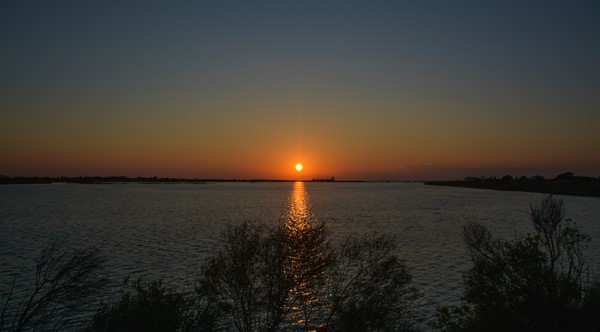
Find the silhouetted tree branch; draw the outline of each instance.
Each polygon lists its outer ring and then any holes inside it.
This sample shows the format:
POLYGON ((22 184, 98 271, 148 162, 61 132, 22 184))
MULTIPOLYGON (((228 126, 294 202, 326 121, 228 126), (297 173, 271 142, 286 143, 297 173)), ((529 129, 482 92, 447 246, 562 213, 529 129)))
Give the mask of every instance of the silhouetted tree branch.
POLYGON ((64 308, 72 308, 91 295, 96 293, 107 281, 97 274, 103 264, 103 259, 99 254, 98 250, 93 248, 75 249, 64 246, 57 240, 53 240, 41 253, 36 262, 35 274, 30 287, 26 292, 22 299, 14 299, 14 283, 10 290, 3 298, 0 314, 0 331, 18 331, 59 329, 64 323, 62 315, 64 308))

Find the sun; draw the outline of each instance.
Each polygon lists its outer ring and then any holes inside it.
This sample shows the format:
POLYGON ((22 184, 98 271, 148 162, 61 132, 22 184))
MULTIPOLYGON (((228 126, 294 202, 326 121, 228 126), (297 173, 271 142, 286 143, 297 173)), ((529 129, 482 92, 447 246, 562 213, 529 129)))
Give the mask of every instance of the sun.
POLYGON ((298 171, 298 172, 302 170, 303 169, 303 165, 301 163, 297 163, 295 167, 296 171, 298 171))

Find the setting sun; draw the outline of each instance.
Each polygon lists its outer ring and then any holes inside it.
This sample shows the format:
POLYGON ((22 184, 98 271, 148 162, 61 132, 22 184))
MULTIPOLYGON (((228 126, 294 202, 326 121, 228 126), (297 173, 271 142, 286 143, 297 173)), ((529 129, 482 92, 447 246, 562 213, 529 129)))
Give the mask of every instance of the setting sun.
POLYGON ((301 171, 303 169, 303 165, 301 163, 297 163, 295 167, 296 171, 301 171))

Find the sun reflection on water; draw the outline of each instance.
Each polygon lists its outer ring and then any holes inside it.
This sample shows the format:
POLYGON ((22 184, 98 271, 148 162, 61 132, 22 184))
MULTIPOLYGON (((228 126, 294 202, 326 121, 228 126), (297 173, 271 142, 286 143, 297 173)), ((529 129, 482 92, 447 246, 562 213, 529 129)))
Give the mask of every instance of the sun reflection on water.
POLYGON ((286 234, 286 249, 289 261, 286 273, 291 277, 293 285, 289 292, 288 300, 290 304, 290 323, 293 328, 308 331, 315 331, 321 328, 327 295, 323 293, 323 285, 326 281, 324 271, 327 267, 328 258, 326 252, 327 243, 322 224, 317 221, 311 213, 308 196, 303 182, 296 182, 289 199, 289 208, 285 226, 286 234))
POLYGON ((290 198, 289 208, 287 222, 286 226, 292 231, 302 229, 304 229, 309 226, 310 219, 310 215, 308 199, 308 195, 305 189, 304 182, 294 182, 294 186, 290 198))

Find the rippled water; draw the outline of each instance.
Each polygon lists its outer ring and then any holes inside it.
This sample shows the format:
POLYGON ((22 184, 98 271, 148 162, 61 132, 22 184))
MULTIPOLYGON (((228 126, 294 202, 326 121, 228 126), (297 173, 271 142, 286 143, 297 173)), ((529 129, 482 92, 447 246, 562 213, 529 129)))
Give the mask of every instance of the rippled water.
MULTIPOLYGON (((212 184, 107 184, 89 185, 67 184, 33 185, 0 185, 0 287, 6 288, 16 275, 33 274, 34 259, 51 238, 61 237, 76 245, 92 244, 100 248, 107 259, 107 272, 117 287, 125 276, 132 274, 165 279, 168 283, 183 284, 195 278, 198 265, 219 247, 219 236, 226 226, 248 220, 275 224, 286 214, 294 194, 294 183, 216 183, 212 184)), ((495 234, 506 237, 522 234, 530 230, 527 218, 527 206, 530 201, 542 198, 540 194, 428 186, 410 183, 305 183, 304 196, 315 217, 326 223, 330 236, 334 242, 349 234, 377 232, 396 234, 400 247, 400 252, 413 274, 413 281, 423 296, 421 300, 426 312, 431 312, 435 306, 457 303, 462 289, 462 275, 469 267, 468 257, 461 239, 461 226, 467 222, 478 221, 488 225, 495 234)), ((588 261, 596 273, 600 272, 600 198, 564 197, 568 215, 582 230, 594 239, 587 250, 588 261)))

